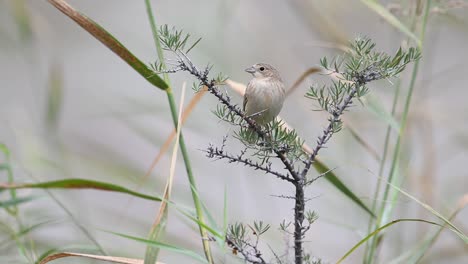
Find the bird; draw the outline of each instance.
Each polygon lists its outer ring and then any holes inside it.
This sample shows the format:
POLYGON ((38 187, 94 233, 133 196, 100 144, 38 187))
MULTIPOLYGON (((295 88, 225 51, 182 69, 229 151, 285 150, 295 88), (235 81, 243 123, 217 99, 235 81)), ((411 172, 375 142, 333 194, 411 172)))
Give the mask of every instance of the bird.
POLYGON ((243 101, 243 109, 246 116, 252 118, 259 126, 265 126, 275 119, 281 110, 285 99, 285 87, 278 71, 271 65, 264 63, 257 63, 244 70, 249 73, 254 77, 249 82, 246 88, 243 101))

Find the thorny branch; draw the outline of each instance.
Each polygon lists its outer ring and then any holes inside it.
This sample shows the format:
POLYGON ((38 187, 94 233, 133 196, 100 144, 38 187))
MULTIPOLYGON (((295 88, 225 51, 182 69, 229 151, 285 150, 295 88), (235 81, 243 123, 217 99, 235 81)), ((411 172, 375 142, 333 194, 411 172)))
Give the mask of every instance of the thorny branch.
MULTIPOLYGON (((395 56, 391 57, 386 54, 373 51, 375 44, 365 37, 351 43, 351 54, 340 62, 336 59, 329 65, 326 58, 321 59, 321 66, 342 77, 338 82, 334 81, 332 86, 326 86, 317 89, 312 86, 306 97, 317 101, 323 109, 329 113, 328 124, 317 140, 317 145, 304 161, 301 156, 291 157, 285 155, 285 149, 276 145, 272 144, 271 150, 274 155, 281 160, 289 174, 284 174, 271 170, 271 163, 259 163, 245 157, 246 149, 238 155, 233 155, 224 151, 226 138, 224 138, 222 147, 218 148, 210 145, 206 151, 208 157, 212 158, 225 159, 231 162, 239 163, 273 175, 294 185, 295 189, 294 202, 294 256, 296 264, 304 263, 309 255, 303 253, 303 238, 313 222, 318 218, 315 212, 305 212, 305 187, 326 174, 324 173, 315 178, 307 180, 307 175, 320 150, 323 149, 334 133, 340 131, 342 127, 341 117, 348 108, 353 105, 354 98, 364 96, 368 91, 366 84, 374 80, 383 79, 395 76, 401 72, 409 62, 414 61, 420 58, 420 52, 412 47, 406 52, 399 49, 395 56), (293 166, 295 161, 303 161, 304 166, 301 172, 293 166), (344 64, 345 72, 340 72, 340 67, 344 64)), ((166 26, 161 29, 161 42, 177 56, 173 69, 166 72, 187 71, 200 82, 199 87, 203 86, 220 101, 231 118, 235 116, 246 123, 250 129, 256 133, 260 139, 267 141, 271 139, 269 132, 264 130, 242 111, 238 105, 231 103, 230 97, 220 92, 217 86, 221 83, 220 78, 211 80, 208 76, 212 66, 208 66, 203 70, 198 69, 192 62, 186 54, 192 49, 194 45, 185 52, 182 50, 187 42, 188 35, 183 39, 181 31, 175 31, 175 34, 171 34, 166 26)), ((258 238, 253 245, 245 236, 245 227, 238 224, 230 227, 230 232, 226 236, 226 240, 229 246, 242 255, 247 262, 261 264, 266 263, 257 247, 258 238)), ((282 229, 287 232, 288 225, 283 225, 282 229)), ((155 64, 156 70, 162 68, 155 64)))
POLYGON ((271 163, 263 164, 253 161, 252 159, 246 158, 244 156, 246 152, 246 149, 240 152, 240 154, 235 156, 226 152, 224 149, 226 140, 224 136, 223 141, 221 148, 215 147, 211 143, 205 152, 208 158, 227 159, 229 163, 240 163, 253 168, 256 170, 264 171, 265 173, 269 173, 281 179, 290 182, 295 181, 290 177, 279 172, 275 171, 271 168, 271 163))
POLYGON ((323 134, 318 138, 316 147, 313 150, 309 158, 306 162, 304 168, 301 173, 301 178, 305 178, 311 166, 319 152, 329 140, 333 134, 333 129, 336 124, 341 121, 340 117, 348 107, 352 104, 352 100, 355 96, 357 92, 359 86, 355 85, 353 89, 349 95, 345 99, 342 105, 337 109, 333 113, 329 119, 329 123, 327 127, 323 130, 323 134))
POLYGON ((248 230, 245 225, 238 223, 232 225, 228 228, 226 236, 226 241, 228 245, 233 249, 234 254, 240 253, 244 258, 247 262, 255 264, 265 264, 267 263, 263 258, 261 253, 258 247, 259 240, 261 235, 267 231, 271 227, 268 225, 264 225, 262 221, 258 222, 254 222, 253 226, 248 226, 251 231, 255 237, 255 241, 253 243, 251 238, 247 231, 248 230))
MULTIPOLYGON (((224 105, 232 112, 242 119, 248 124, 250 128, 254 130, 260 138, 267 139, 267 133, 261 129, 261 127, 257 124, 249 117, 245 115, 239 106, 232 104, 230 98, 218 90, 216 80, 207 78, 211 68, 208 65, 203 71, 198 69, 191 61, 184 52, 177 50, 173 51, 179 59, 176 68, 188 72, 194 76, 199 80, 201 84, 207 87, 208 91, 216 97, 224 105)), ((294 168, 292 164, 284 154, 283 150, 274 148, 273 151, 275 154, 281 161, 284 165, 295 182, 300 182, 299 172, 294 168)))
POLYGON ((237 252, 241 254, 247 262, 254 264, 267 264, 267 263, 262 257, 262 255, 256 245, 251 245, 251 244, 244 241, 243 240, 242 245, 237 245, 232 238, 227 237, 226 239, 226 243, 232 248, 234 253, 237 254, 237 252))

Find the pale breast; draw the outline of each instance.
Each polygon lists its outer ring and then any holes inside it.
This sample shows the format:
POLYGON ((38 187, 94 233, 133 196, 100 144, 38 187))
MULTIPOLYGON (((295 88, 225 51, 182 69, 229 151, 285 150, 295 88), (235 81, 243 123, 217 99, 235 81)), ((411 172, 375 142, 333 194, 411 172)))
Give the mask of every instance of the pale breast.
POLYGON ((272 81, 266 78, 260 79, 255 78, 250 81, 246 89, 247 102, 245 107, 245 111, 247 115, 252 117, 254 120, 260 124, 264 124, 273 120, 279 113, 282 107, 285 95, 284 86, 281 81, 272 81))

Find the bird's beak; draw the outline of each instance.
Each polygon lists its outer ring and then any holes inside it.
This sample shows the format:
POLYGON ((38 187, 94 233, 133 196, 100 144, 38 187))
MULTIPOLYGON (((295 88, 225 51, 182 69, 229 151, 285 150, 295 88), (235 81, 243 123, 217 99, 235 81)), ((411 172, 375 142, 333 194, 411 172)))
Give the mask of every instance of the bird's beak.
POLYGON ((256 72, 255 68, 253 67, 254 66, 250 67, 244 70, 247 72, 252 74, 256 72))

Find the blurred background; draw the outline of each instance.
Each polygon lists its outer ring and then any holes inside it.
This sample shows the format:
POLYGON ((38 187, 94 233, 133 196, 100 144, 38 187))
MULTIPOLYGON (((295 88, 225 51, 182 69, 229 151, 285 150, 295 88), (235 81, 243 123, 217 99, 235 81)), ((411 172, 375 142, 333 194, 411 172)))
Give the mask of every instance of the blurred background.
MULTIPOLYGON (((162 196, 170 167, 171 151, 167 152, 146 182, 143 177, 173 128, 166 94, 150 84, 107 48, 44 0, 0 0, 0 142, 9 148, 14 182, 33 182, 72 178, 82 178, 110 182, 147 194, 162 196)), ((201 66, 212 63, 214 73, 222 72, 238 83, 247 83, 251 77, 243 70, 256 62, 269 62, 280 71, 287 86, 292 85, 306 69, 319 65, 320 57, 341 54, 348 41, 360 36, 367 36, 377 43, 377 49, 393 54, 399 47, 415 46, 408 37, 361 1, 318 0, 264 1, 173 1, 152 1, 156 22, 175 26, 202 40, 190 53, 194 63, 201 66)), ((423 56, 416 79, 406 133, 403 141, 400 167, 401 187, 446 216, 454 212, 458 202, 468 191, 468 176, 465 165, 468 161, 467 82, 468 1, 433 1, 423 44, 423 56)), ((0 212, 0 263, 29 263, 47 250, 59 248, 84 252, 96 248, 78 226, 84 227, 109 255, 143 258, 146 245, 103 232, 107 230, 145 238, 159 210, 159 204, 117 193, 88 190, 20 190, 19 194, 35 199, 20 206, 17 217, 13 217, 4 211, 0 212)), ((263 173, 233 164, 208 159, 202 151, 211 143, 220 145, 224 135, 234 132, 229 125, 219 121, 211 112, 216 108, 217 100, 206 94, 189 117, 183 129, 201 199, 221 226, 226 191, 228 222, 263 220, 273 226, 263 240, 274 249, 283 253, 286 239, 277 229, 282 219, 291 220, 293 202, 273 196, 293 194, 289 185, 263 173)), ((344 116, 346 128, 334 137, 319 157, 370 207, 378 177, 379 163, 372 154, 382 155, 388 120, 382 112, 390 113, 396 88, 389 80, 370 84, 371 94, 344 116), (367 147, 358 141, 355 134, 366 142, 367 147)), ((367 234, 368 214, 347 198, 326 180, 321 179, 307 189, 308 206, 321 216, 309 231, 305 248, 311 254, 333 263, 367 234)), ((145 63, 154 62, 157 57, 147 16, 144 1, 88 0, 66 1, 102 26, 145 63)), ((280 115, 312 146, 327 122, 325 114, 313 111, 315 105, 303 96, 311 84, 328 82, 328 76, 310 75, 288 98, 280 115)), ((388 263, 403 254, 437 227, 418 223, 401 223, 390 228, 381 247, 378 263, 388 263)), ((197 226, 171 208, 163 241, 203 254, 197 226)), ((421 263, 468 263, 468 249, 456 235, 444 230, 421 263)), ((421 12, 417 10, 421 1, 396 1, 378 1, 409 27, 420 33, 421 12)), ((193 203, 183 161, 178 157, 172 200, 181 206, 193 210, 193 203)), ((419 218, 435 220, 433 215, 409 198, 399 195, 392 218, 419 218)), ((395 118, 399 122, 414 65, 410 65, 401 75, 401 87, 395 118)), ((194 80, 185 73, 170 75, 175 98, 179 100, 183 81, 190 87, 194 80)), ((162 249, 159 260, 165 263, 192 263, 194 259, 162 249)), ((467 210, 460 212, 453 222, 466 233, 468 229, 467 210)), ((218 263, 236 263, 235 259, 215 248, 218 263)), ((345 263, 362 263, 363 246, 347 259, 345 263)), ((99 263, 84 259, 64 259, 52 263, 99 263)), ((235 139, 229 139, 228 146, 233 150, 241 148, 235 139)), ((243 99, 227 87, 227 91, 239 104, 243 99)), ((7 173, 0 170, 0 182, 7 182, 7 173)), ((195 94, 187 88, 186 104, 195 94)), ((6 191, 0 193, 0 200, 9 199, 6 191)), ((393 131, 389 148, 393 150, 395 135, 393 131)))

